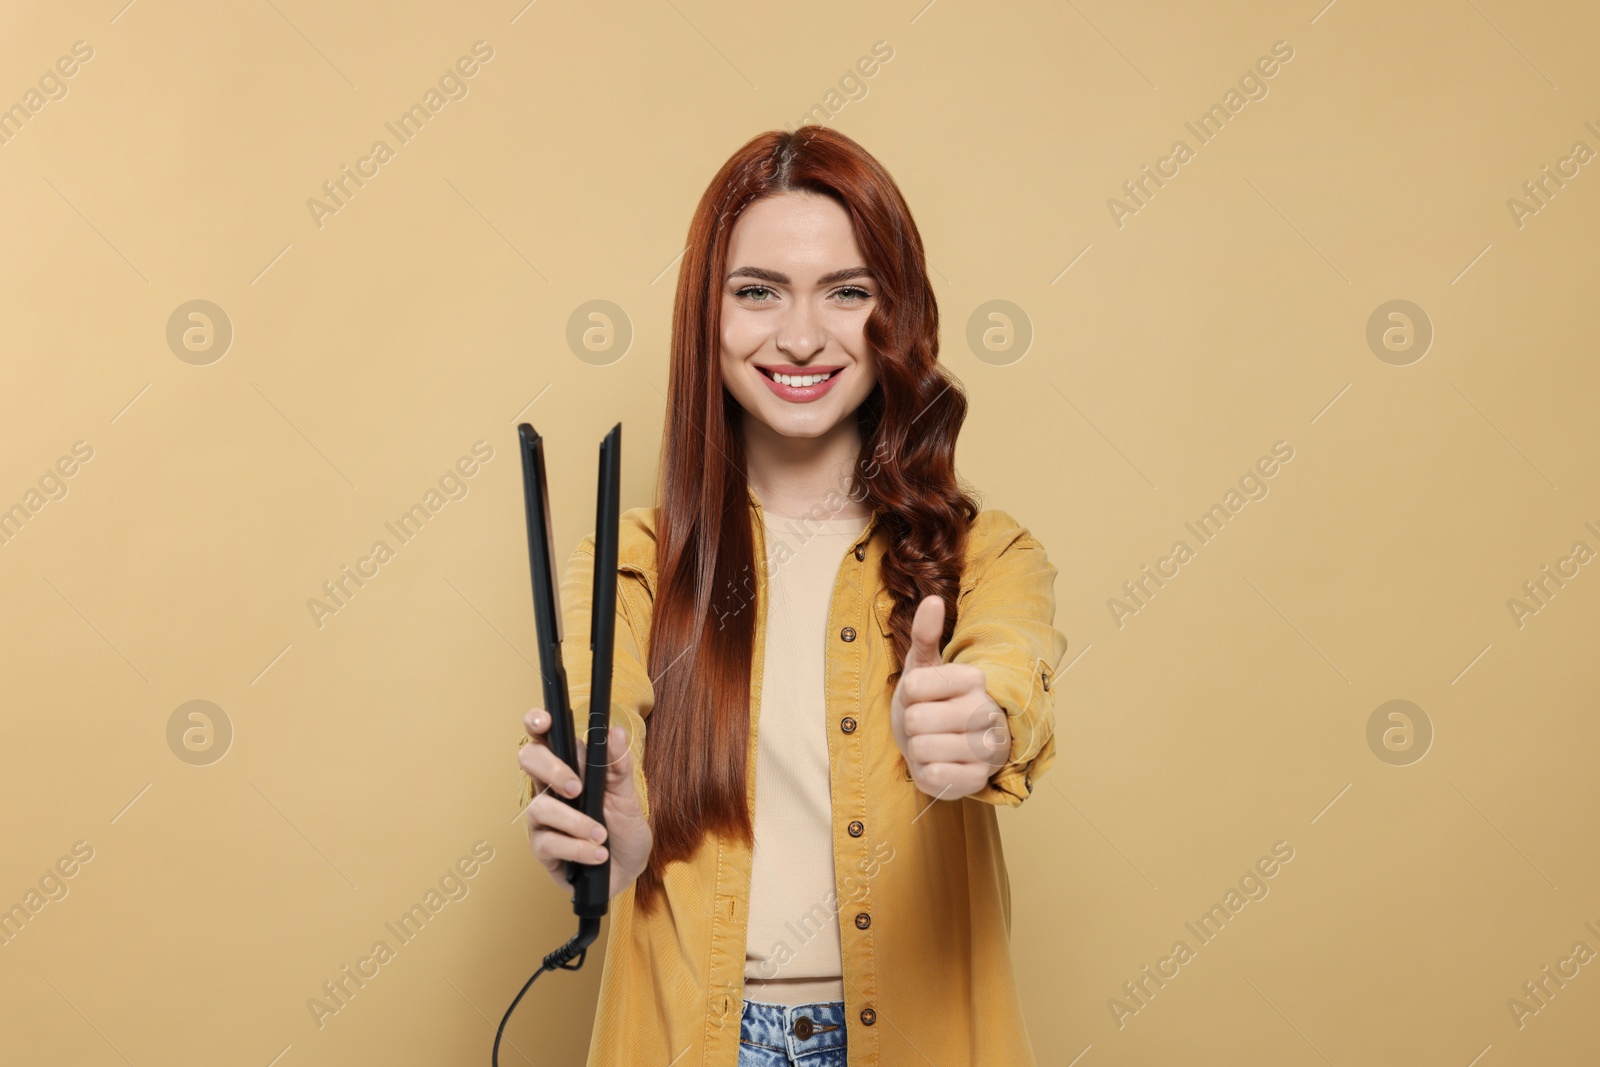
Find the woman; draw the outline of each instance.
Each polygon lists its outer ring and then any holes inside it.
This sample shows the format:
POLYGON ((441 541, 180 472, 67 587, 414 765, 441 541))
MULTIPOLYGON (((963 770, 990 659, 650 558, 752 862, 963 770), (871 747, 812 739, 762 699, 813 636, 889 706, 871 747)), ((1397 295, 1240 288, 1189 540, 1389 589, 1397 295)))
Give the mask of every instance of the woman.
MULTIPOLYGON (((1022 803, 1054 758, 1051 676, 1068 643, 1053 626, 1055 571, 1039 542, 1004 512, 980 509, 957 483, 952 457, 967 401, 936 363, 938 315, 918 231, 894 181, 854 140, 825 127, 756 136, 717 173, 695 212, 677 286, 659 507, 630 509, 621 516, 613 721, 604 829, 544 791, 577 792, 577 780, 543 743, 550 716, 531 708, 518 741, 531 850, 564 890, 563 862, 611 858, 611 920, 589 1064, 812 1065, 946 1063, 1016 1067, 1033 1063, 1011 969, 1009 888, 994 808, 1022 803)), ((579 724, 588 713, 587 622, 594 560, 591 536, 573 554, 562 579, 570 693, 579 724)))

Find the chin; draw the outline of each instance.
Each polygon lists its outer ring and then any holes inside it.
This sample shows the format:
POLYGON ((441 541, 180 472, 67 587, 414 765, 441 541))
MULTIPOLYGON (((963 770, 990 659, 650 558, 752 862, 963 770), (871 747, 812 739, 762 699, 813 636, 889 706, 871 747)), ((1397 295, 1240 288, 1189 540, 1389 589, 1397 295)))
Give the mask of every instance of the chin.
POLYGON ((837 420, 810 418, 779 417, 764 420, 773 431, 783 436, 793 438, 818 438, 824 436, 837 424, 837 420))

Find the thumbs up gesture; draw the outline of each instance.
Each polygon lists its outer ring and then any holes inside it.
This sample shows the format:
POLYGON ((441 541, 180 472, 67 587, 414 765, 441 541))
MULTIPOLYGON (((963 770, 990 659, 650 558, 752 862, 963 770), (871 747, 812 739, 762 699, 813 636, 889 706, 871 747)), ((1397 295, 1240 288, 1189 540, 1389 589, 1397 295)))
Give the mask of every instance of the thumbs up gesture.
POLYGON ((942 633, 946 608, 942 597, 931 595, 921 600, 913 617, 911 643, 891 704, 891 727, 895 742, 920 790, 937 798, 954 799, 980 791, 1009 755, 1011 740, 1005 713, 987 693, 984 670, 972 664, 942 662, 938 643, 942 633))

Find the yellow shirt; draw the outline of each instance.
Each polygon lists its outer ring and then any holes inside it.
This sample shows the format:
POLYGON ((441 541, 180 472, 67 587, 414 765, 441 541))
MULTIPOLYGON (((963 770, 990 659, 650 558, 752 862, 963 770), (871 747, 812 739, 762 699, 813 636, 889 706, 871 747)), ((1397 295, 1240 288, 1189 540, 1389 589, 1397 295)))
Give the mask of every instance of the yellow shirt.
MULTIPOLYGON (((834 584, 828 615, 826 697, 834 858, 850 1061, 856 1067, 959 1063, 973 1067, 1031 1067, 1035 1064, 1017 995, 1010 951, 1010 896, 995 808, 1022 804, 1055 757, 1052 678, 1068 642, 1053 626, 1055 569, 1039 541, 1005 512, 987 509, 974 521, 968 541, 952 639, 942 650, 943 661, 975 664, 985 671, 987 691, 1007 715, 1013 744, 1009 759, 977 794, 941 802, 917 788, 891 734, 889 673, 899 668, 888 633, 893 597, 880 583, 880 559, 889 545, 875 514, 850 544, 834 584)), ((738 1059, 752 854, 741 842, 708 833, 693 857, 664 871, 665 898, 649 917, 635 911, 631 887, 613 899, 588 1065, 671 1064, 675 1067, 735 1067, 738 1059)), ((649 813, 649 789, 641 768, 654 691, 646 668, 654 588, 656 508, 632 508, 621 516, 612 720, 628 730, 641 805, 649 813)), ((591 535, 578 544, 562 577, 563 655, 579 736, 586 729, 590 670, 589 619, 595 546, 591 535)), ((753 809, 766 633, 764 612, 756 611, 751 679, 747 798, 753 809)), ((756 558, 767 559, 761 506, 749 491, 756 558)), ((756 604, 766 604, 767 574, 757 567, 756 604)), ((522 774, 521 806, 532 801, 532 781, 522 774)))

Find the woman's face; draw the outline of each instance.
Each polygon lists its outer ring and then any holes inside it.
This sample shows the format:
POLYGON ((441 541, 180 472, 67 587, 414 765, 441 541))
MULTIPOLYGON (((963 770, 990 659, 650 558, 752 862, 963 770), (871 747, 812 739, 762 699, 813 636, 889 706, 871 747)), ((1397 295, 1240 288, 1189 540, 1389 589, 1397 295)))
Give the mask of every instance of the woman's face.
POLYGON ((830 197, 806 193, 782 193, 746 207, 731 232, 721 311, 721 370, 723 383, 747 414, 782 437, 820 438, 851 418, 877 382, 875 361, 864 337, 864 325, 881 291, 857 247, 847 211, 830 197))

